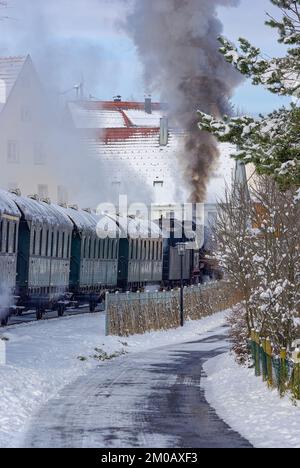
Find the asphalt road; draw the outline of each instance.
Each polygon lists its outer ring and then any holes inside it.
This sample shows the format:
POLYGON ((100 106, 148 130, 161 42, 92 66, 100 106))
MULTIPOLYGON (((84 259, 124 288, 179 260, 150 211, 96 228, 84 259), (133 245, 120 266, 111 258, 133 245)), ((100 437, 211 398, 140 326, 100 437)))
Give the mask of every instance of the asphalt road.
POLYGON ((225 340, 225 329, 219 329, 196 342, 173 345, 136 355, 130 355, 102 365, 63 390, 57 398, 49 402, 35 417, 25 439, 24 446, 36 448, 134 448, 138 447, 147 448, 250 448, 250 444, 223 422, 209 405, 200 386, 200 379, 205 378, 202 368, 203 363, 208 359, 226 350, 228 346, 225 340))

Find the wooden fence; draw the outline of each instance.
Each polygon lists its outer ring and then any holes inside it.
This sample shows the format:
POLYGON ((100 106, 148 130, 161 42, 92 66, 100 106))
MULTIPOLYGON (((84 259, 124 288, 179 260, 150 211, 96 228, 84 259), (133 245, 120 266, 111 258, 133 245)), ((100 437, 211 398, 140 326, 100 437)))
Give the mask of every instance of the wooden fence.
MULTIPOLYGON (((180 290, 176 289, 171 291, 134 293, 125 293, 107 294, 106 299, 106 335, 128 336, 135 334, 142 334, 148 331, 164 330, 180 327, 180 290)), ((197 320, 229 308, 241 301, 242 299, 241 295, 229 288, 227 284, 223 282, 218 282, 190 287, 184 288, 184 302, 185 320, 197 320)))

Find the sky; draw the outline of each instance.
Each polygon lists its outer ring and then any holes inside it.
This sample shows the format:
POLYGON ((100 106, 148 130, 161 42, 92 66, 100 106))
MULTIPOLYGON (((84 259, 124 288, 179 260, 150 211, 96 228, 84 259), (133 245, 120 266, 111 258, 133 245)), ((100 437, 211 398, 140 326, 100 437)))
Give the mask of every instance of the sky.
MULTIPOLYGON (((119 93, 125 99, 143 100, 146 91, 143 81, 143 75, 134 44, 121 27, 120 22, 124 16, 126 6, 129 0, 49 0, 8 0, 9 6, 5 13, 10 19, 0 22, 0 55, 21 55, 30 53, 37 64, 46 85, 55 83, 57 91, 71 98, 75 96, 74 85, 84 79, 86 95, 102 99, 110 99, 119 93)), ((274 8, 268 0, 241 0, 237 8, 220 8, 219 16, 224 25, 224 34, 235 43, 240 36, 248 38, 253 44, 260 47, 267 54, 271 56, 284 54, 285 48, 277 43, 276 32, 264 25, 266 11, 278 13, 278 9, 274 8)), ((277 97, 259 87, 253 87, 250 82, 246 82, 236 90, 233 102, 241 111, 254 114, 265 113, 287 102, 286 99, 277 97)))

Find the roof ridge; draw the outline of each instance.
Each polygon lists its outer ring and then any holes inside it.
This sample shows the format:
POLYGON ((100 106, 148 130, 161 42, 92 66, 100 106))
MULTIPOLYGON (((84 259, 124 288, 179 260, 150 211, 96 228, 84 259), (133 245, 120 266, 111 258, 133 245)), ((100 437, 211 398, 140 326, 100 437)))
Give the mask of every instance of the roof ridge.
POLYGON ((26 60, 27 56, 23 55, 18 55, 14 56, 0 56, 0 60, 26 60))

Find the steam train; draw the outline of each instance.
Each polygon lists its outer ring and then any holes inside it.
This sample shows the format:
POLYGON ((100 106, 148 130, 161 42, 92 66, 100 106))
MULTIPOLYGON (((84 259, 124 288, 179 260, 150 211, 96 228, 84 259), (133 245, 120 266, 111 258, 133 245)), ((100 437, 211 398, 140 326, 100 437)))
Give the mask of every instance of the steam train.
MULTIPOLYGON (((11 314, 21 315, 25 310, 36 310, 36 319, 40 320, 48 309, 57 311, 59 316, 63 315, 66 308, 72 304, 89 303, 90 311, 94 311, 98 303, 104 300, 106 291, 125 290, 136 290, 153 285, 157 287, 174 287, 179 283, 181 274, 179 257, 176 251, 176 243, 190 240, 174 234, 165 239, 158 223, 150 223, 130 217, 102 215, 98 216, 89 210, 82 210, 75 206, 71 207, 54 205, 48 200, 40 201, 37 196, 24 197, 19 193, 13 193, 0 190, 0 312, 1 326, 6 325, 11 314), (99 234, 99 225, 103 227, 99 234)), ((183 279, 186 284, 200 279, 201 252, 199 248, 186 250, 183 262, 183 279)))

